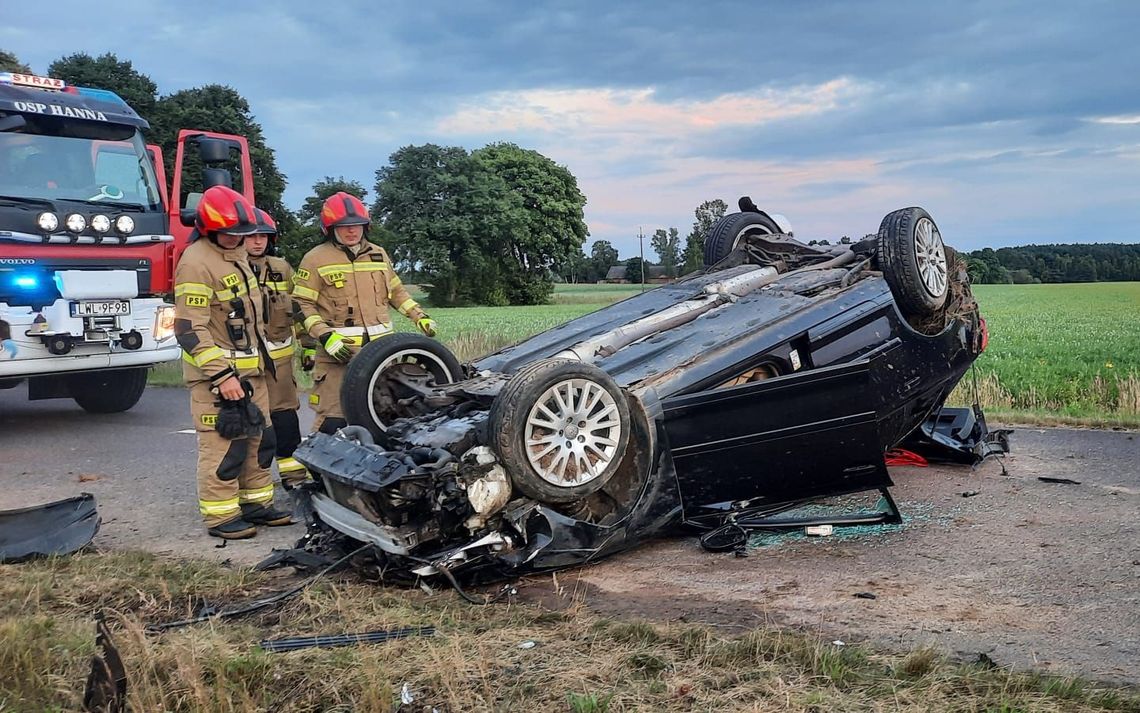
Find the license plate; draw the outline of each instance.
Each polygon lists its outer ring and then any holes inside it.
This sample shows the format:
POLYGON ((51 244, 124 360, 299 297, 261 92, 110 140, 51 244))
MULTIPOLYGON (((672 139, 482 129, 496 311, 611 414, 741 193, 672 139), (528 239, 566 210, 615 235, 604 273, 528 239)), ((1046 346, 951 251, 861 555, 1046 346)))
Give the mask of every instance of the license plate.
POLYGON ((71 317, 79 317, 119 316, 130 314, 130 302, 126 300, 102 300, 98 301, 88 301, 72 302, 70 306, 71 317))

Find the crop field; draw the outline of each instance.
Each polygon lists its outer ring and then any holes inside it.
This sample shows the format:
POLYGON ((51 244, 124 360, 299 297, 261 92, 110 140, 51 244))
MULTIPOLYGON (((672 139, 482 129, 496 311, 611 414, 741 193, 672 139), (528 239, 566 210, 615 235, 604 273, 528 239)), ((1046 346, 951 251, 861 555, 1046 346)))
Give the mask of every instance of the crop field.
MULTIPOLYGON (((990 346, 977 363, 977 394, 991 415, 1025 421, 1095 425, 1140 426, 1140 283, 1097 283, 1053 285, 981 285, 974 288, 991 333, 990 346)), ((441 338, 463 360, 480 356, 639 292, 638 285, 558 285, 551 305, 527 307, 434 308, 429 311, 441 326, 441 338)), ((971 403, 974 397, 974 379, 969 374, 952 399, 959 403, 971 403)), ((170 366, 155 376, 160 383, 177 382, 179 378, 170 366)), ((397 328, 406 331, 414 330, 412 323, 397 317, 397 328)))

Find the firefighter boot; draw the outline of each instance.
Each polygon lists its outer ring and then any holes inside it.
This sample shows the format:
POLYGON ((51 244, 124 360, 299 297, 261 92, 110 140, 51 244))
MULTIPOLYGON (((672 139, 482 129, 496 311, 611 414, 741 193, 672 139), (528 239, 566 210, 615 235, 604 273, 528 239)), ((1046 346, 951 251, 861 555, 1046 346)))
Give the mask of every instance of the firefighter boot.
POLYGON ((208 535, 229 540, 247 539, 255 536, 257 531, 255 526, 242 517, 238 517, 207 529, 208 535))
POLYGON ((280 526, 286 526, 292 524, 292 515, 288 512, 279 510, 272 506, 267 506, 257 503, 243 503, 241 507, 242 519, 249 523, 273 527, 280 526))

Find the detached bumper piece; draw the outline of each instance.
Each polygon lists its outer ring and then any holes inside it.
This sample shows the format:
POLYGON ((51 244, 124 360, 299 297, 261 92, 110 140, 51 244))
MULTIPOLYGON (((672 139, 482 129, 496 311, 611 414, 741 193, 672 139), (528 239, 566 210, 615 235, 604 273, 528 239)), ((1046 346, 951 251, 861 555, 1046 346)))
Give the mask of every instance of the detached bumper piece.
POLYGON ((901 447, 915 452, 932 461, 951 462, 974 465, 992 456, 1008 453, 1010 429, 989 430, 980 407, 969 408, 961 407, 956 408, 944 407, 929 417, 902 443, 901 447))
POLYGON ((12 510, 0 511, 0 563, 20 562, 31 558, 70 554, 88 545, 93 539, 99 528, 101 520, 97 512, 94 494, 83 493, 79 496, 38 506, 12 510))

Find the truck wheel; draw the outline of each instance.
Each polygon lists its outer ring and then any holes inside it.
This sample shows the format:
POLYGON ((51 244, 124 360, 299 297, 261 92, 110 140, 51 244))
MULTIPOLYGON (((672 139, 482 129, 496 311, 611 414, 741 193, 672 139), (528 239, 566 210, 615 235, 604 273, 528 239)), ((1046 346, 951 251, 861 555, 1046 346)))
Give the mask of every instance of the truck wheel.
POLYGON ((946 302, 948 291, 948 263, 945 248, 939 230, 927 211, 919 207, 911 207, 891 212, 882 220, 877 238, 877 261, 904 316, 926 316, 942 308, 946 302))
POLYGON ((532 364, 519 371, 508 381, 494 401, 489 415, 490 431, 494 437, 494 446, 514 485, 527 496, 546 503, 563 503, 577 501, 603 488, 619 468, 629 440, 630 414, 625 395, 609 375, 597 367, 572 360, 548 359, 532 364))
POLYGON ((743 237, 749 234, 777 234, 782 232, 776 221, 764 213, 744 212, 730 214, 723 217, 711 228, 704 241, 704 263, 706 267, 714 265, 730 254, 739 244, 743 237))
POLYGON ((402 416, 414 415, 402 411, 396 401, 415 395, 405 386, 384 377, 398 375, 403 380, 426 386, 447 384, 462 379, 462 369, 457 359, 448 348, 438 341, 417 334, 397 333, 374 340, 365 345, 349 362, 341 388, 341 405, 348 424, 363 426, 382 443, 389 423, 402 416))
POLYGON ((79 406, 89 413, 119 413, 130 409, 138 402, 146 386, 148 367, 133 368, 80 373, 68 375, 68 386, 71 396, 79 406))

